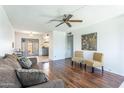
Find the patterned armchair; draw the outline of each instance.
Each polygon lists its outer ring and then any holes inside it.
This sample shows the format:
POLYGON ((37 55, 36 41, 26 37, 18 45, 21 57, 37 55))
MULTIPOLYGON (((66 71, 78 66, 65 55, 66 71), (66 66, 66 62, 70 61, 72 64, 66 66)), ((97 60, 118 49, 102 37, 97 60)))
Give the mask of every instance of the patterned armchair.
POLYGON ((75 51, 74 56, 72 58, 72 67, 74 62, 76 63, 79 63, 81 67, 81 63, 84 61, 83 52, 81 51, 75 51))
POLYGON ((93 60, 85 60, 85 68, 86 70, 86 66, 91 66, 92 68, 92 73, 94 73, 94 68, 97 67, 102 67, 102 74, 104 70, 103 67, 104 69, 103 64, 103 54, 101 53, 94 53, 93 56, 93 60))

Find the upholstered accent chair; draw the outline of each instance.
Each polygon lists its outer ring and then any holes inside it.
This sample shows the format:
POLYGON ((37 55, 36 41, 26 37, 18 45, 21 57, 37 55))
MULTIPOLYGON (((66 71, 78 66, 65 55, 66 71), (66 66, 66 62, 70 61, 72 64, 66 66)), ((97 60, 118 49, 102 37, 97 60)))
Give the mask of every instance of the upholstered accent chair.
POLYGON ((85 69, 86 71, 86 66, 91 66, 92 68, 92 73, 94 73, 94 68, 97 67, 101 67, 102 69, 102 74, 104 72, 103 61, 103 55, 104 54, 100 53, 95 52, 93 55, 93 60, 85 60, 84 64, 85 62, 85 69))
POLYGON ((76 63, 80 64, 81 67, 84 60, 83 53, 83 51, 75 51, 74 56, 72 58, 72 67, 74 63, 76 63))

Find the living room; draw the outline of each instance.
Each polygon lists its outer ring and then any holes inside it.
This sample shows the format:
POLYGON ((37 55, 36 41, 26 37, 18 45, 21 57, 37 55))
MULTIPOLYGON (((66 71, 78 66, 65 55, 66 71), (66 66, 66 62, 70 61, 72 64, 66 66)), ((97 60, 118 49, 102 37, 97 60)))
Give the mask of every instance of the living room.
MULTIPOLYGON (((22 41, 26 41, 26 39, 38 39, 42 44, 38 43, 38 45, 43 45, 34 50, 39 52, 34 55, 32 53, 33 48, 29 49, 30 50, 28 54, 24 53, 23 56, 33 56, 33 58, 37 58, 36 56, 42 55, 42 48, 40 53, 40 47, 43 47, 44 40, 42 43, 43 38, 49 37, 49 44, 47 47, 49 47, 49 53, 48 62, 41 62, 42 58, 38 63, 46 75, 48 75, 49 80, 60 79, 64 80, 64 87, 102 87, 123 87, 122 82, 123 84, 124 78, 124 56, 123 58, 124 53, 123 51, 124 45, 123 41, 124 37, 123 38, 124 33, 123 29, 124 19, 124 6, 91 6, 83 5, 71 6, 67 5, 63 6, 55 6, 57 5, 52 6, 48 5, 44 6, 40 5, 34 5, 36 6, 30 5, 31 6, 24 5, 20 6, 18 5, 14 6, 4 5, 0 7, 0 41, 1 45, 0 47, 1 51, 0 52, 0 56, 2 57, 6 54, 11 54, 22 50, 22 41), (84 59, 88 60, 92 60, 94 52, 102 53, 104 56, 103 60, 104 62, 104 74, 101 73, 101 68, 95 70, 94 73, 91 73, 91 68, 87 66, 87 71, 84 70, 84 67, 80 68, 76 63, 71 66, 71 59, 76 51, 82 51, 83 53, 84 59), (84 35, 96 33, 95 50, 90 50, 83 49, 84 47, 82 43, 82 39, 84 35), (71 13, 73 14, 72 19, 81 20, 83 21, 79 23, 71 23, 71 27, 65 23, 56 27, 60 22, 50 21, 57 17, 61 15, 60 20, 63 16, 67 16, 71 13), (69 36, 73 36, 73 38, 69 41, 68 40, 69 36), (91 81, 85 78, 93 79, 91 81), (45 11, 46 7, 49 11, 45 11), (39 39, 34 37, 38 37, 40 34, 39 39), (93 13, 90 11, 94 11, 93 13)), ((62 81, 59 81, 61 88, 63 85, 62 81)), ((36 86, 37 88, 42 86, 36 86)), ((36 41, 35 44, 36 46, 36 41)))

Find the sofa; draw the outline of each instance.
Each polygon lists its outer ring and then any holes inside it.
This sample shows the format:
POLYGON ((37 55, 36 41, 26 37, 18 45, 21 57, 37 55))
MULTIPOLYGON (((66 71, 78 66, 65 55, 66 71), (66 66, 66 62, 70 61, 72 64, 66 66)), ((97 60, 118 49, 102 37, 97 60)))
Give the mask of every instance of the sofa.
POLYGON ((124 88, 124 83, 123 81, 119 88, 124 88))
MULTIPOLYGON (((0 58, 0 88, 23 88, 23 87, 17 76, 15 69, 19 69, 19 68, 23 69, 22 68, 19 62, 18 61, 16 56, 12 54, 10 55, 11 54, 7 55, 4 57, 0 58)), ((62 80, 58 79, 56 80, 48 80, 47 82, 31 86, 25 88, 64 88, 64 82, 62 80)), ((31 58, 29 59, 33 62, 32 63, 31 69, 39 69, 38 65, 37 64, 37 59, 35 58, 31 58)))

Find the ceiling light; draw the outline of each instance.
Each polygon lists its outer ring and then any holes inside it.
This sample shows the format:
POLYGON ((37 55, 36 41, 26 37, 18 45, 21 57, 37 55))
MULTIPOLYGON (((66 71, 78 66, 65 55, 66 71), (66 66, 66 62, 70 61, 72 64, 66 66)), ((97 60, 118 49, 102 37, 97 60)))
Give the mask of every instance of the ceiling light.
POLYGON ((33 35, 32 31, 29 35, 30 36, 32 37, 33 35))

